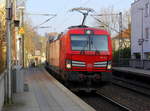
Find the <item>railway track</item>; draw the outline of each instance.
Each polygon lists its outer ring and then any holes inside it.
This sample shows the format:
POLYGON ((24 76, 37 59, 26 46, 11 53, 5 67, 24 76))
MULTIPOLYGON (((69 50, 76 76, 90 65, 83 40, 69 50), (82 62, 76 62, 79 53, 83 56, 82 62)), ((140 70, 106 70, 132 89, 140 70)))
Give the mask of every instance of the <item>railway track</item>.
POLYGON ((131 90, 125 87, 119 86, 114 84, 110 84, 110 85, 104 87, 100 89, 99 89, 98 93, 103 96, 111 100, 114 100, 111 102, 117 101, 118 104, 119 102, 119 106, 123 106, 124 107, 130 111, 150 111, 150 101, 149 97, 138 92, 134 91, 131 90))
POLYGON ((142 84, 141 82, 141 84, 138 82, 132 81, 117 77, 113 77, 113 79, 112 84, 116 85, 120 87, 125 88, 132 91, 143 95, 148 96, 150 97, 150 87, 146 84, 142 84))
POLYGON ((89 94, 85 93, 87 94, 83 93, 77 93, 77 97, 78 96, 88 104, 90 105, 95 109, 97 110, 95 111, 132 111, 132 110, 125 106, 110 98, 104 95, 99 92, 95 93, 90 93, 92 94, 87 93, 89 94))
POLYGON ((97 92, 97 94, 109 102, 121 108, 122 110, 123 111, 133 111, 131 109, 123 105, 112 99, 99 92, 97 92))

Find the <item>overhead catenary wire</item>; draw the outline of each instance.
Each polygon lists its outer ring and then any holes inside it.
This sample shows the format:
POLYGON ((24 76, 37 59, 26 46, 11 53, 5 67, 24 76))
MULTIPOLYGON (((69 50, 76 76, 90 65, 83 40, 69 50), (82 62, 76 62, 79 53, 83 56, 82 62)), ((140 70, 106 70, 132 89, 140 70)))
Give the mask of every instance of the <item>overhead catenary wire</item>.
POLYGON ((90 2, 90 0, 88 0, 86 1, 81 5, 85 5, 90 2))
POLYGON ((91 8, 87 8, 79 7, 78 8, 74 8, 70 10, 71 12, 76 11, 82 14, 83 16, 82 24, 80 25, 85 25, 85 21, 90 12, 94 12, 95 11, 91 8))
POLYGON ((53 14, 43 13, 31 13, 25 12, 26 15, 41 16, 53 16, 49 18, 45 20, 45 21, 38 25, 32 28, 32 30, 39 28, 51 28, 48 26, 44 27, 46 26, 40 26, 48 22, 52 19, 57 16, 57 14, 53 14))
POLYGON ((62 19, 60 23, 55 26, 56 27, 60 26, 64 26, 66 23, 67 22, 71 19, 72 15, 73 14, 69 15, 68 16, 69 11, 68 11, 63 15, 66 15, 66 18, 62 19))
POLYGON ((56 15, 54 16, 49 18, 40 24, 32 28, 34 29, 39 27, 44 24, 48 22, 55 17, 56 17, 56 15))
POLYGON ((91 15, 94 19, 101 23, 107 27, 108 27, 114 31, 118 33, 119 33, 119 31, 111 27, 107 24, 98 19, 92 15, 91 15))
POLYGON ((56 16, 56 14, 48 14, 36 13, 30 13, 26 12, 25 14, 29 15, 42 16, 56 16))
MULTIPOLYGON (((94 16, 100 16, 98 15, 91 15, 95 20, 101 23, 107 27, 109 27, 109 28, 117 33, 121 33, 119 31, 114 28, 103 22, 94 16)), ((126 28, 123 27, 124 31, 126 28)), ((125 32, 129 34, 131 33, 125 32)), ((112 14, 115 15, 117 14, 112 14)), ((102 15, 101 13, 100 15, 102 15)), ((107 14, 106 13, 106 15, 107 15, 107 14)))
MULTIPOLYGON (((40 26, 48 22, 52 19, 58 15, 54 14, 54 16, 47 19, 45 21, 38 25, 32 28, 32 30, 40 28, 51 28, 51 26, 40 26)), ((17 31, 19 30, 15 31, 15 32, 19 32, 17 31)))

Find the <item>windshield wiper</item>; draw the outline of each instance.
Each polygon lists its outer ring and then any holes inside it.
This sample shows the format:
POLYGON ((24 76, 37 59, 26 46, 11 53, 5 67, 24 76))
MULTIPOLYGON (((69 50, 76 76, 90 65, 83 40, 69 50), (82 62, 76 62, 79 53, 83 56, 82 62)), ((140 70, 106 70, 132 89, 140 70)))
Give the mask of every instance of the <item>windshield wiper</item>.
POLYGON ((100 51, 98 50, 96 50, 95 53, 95 55, 100 55, 100 51))
POLYGON ((91 39, 91 44, 89 45, 94 46, 95 50, 96 48, 95 52, 95 55, 100 55, 99 51, 95 45, 96 44, 93 44, 93 39, 91 39))
POLYGON ((85 54, 85 49, 87 45, 88 47, 88 40, 80 52, 80 54, 85 54))

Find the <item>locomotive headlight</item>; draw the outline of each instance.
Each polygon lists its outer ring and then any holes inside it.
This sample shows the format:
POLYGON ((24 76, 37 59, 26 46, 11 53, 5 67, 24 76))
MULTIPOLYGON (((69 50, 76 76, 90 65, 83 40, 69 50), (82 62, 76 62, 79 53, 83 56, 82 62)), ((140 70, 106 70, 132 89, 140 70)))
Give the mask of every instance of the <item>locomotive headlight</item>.
POLYGON ((112 69, 112 63, 113 62, 109 61, 107 67, 107 69, 112 69))
POLYGON ((93 31, 91 30, 86 30, 85 33, 86 34, 91 35, 89 34, 93 34, 93 31))
POLYGON ((111 69, 112 67, 112 65, 108 65, 107 68, 107 69, 111 69))
POLYGON ((69 69, 71 69, 71 64, 66 64, 66 68, 69 69))
POLYGON ((67 69, 71 69, 72 68, 71 61, 72 60, 66 60, 66 67, 67 69))

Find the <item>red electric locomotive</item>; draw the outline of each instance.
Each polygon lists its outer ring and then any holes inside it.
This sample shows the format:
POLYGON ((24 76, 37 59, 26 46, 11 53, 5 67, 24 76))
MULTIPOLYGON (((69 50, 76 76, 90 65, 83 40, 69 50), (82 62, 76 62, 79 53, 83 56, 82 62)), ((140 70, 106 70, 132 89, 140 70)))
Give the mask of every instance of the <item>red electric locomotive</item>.
POLYGON ((88 26, 74 26, 69 28, 66 32, 54 39, 49 41, 47 45, 47 64, 49 69, 57 73, 54 74, 58 74, 60 78, 71 86, 75 89, 86 90, 95 90, 101 86, 102 84, 111 80, 111 76, 112 70, 111 71, 112 65, 111 67, 112 59, 112 50, 111 39, 109 34, 107 31, 99 29, 87 27, 88 26))

